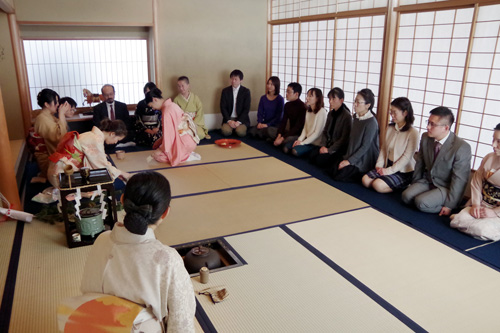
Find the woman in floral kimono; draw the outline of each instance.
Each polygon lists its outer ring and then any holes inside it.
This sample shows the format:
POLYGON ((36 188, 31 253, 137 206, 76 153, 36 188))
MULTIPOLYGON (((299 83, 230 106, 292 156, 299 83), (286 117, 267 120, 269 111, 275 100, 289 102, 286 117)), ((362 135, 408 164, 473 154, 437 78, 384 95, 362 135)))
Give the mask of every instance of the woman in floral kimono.
POLYGON ((471 206, 465 208, 459 213, 452 216, 451 227, 459 229, 461 231, 481 240, 491 240, 495 241, 500 240, 500 123, 495 128, 492 145, 494 152, 490 153, 484 157, 478 170, 475 172, 471 181, 471 199, 468 204, 471 206))
POLYGON ((165 100, 162 96, 162 92, 157 88, 155 88, 146 94, 146 103, 151 107, 155 109, 162 109, 163 131, 164 135, 155 146, 161 143, 160 147, 151 154, 158 162, 169 163, 174 167, 183 162, 194 160, 199 160, 200 156, 194 151, 199 141, 196 126, 191 117, 187 114, 183 112, 181 108, 170 99, 165 100))
POLYGON ((178 77, 177 85, 179 94, 175 97, 173 101, 185 112, 190 115, 196 125, 197 129, 197 134, 200 140, 205 138, 208 139, 212 138, 208 134, 208 130, 205 125, 202 103, 198 96, 191 92, 190 89, 189 78, 185 76, 178 77))
POLYGON ((57 148, 56 152, 49 157, 50 161, 48 173, 48 179, 54 187, 59 187, 59 173, 63 173, 66 166, 71 165, 74 171, 78 171, 81 167, 89 167, 90 169, 107 168, 112 178, 115 179, 119 177, 126 179, 130 178, 130 174, 126 172, 118 170, 107 160, 104 148, 104 143, 109 144, 114 144, 126 137, 127 131, 125 123, 120 120, 113 120, 105 119, 101 122, 100 129, 94 126, 91 131, 84 133, 80 135, 76 132, 69 132, 62 138, 57 148))

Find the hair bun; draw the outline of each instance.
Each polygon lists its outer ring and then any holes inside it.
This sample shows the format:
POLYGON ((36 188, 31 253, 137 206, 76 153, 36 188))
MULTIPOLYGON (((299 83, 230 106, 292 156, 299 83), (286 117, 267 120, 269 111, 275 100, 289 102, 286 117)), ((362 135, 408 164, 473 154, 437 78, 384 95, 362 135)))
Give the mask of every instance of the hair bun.
POLYGON ((150 219, 153 211, 153 209, 152 205, 147 204, 138 206, 133 202, 129 199, 125 199, 124 202, 124 208, 127 213, 129 213, 133 212, 138 214, 142 216, 146 219, 150 219))

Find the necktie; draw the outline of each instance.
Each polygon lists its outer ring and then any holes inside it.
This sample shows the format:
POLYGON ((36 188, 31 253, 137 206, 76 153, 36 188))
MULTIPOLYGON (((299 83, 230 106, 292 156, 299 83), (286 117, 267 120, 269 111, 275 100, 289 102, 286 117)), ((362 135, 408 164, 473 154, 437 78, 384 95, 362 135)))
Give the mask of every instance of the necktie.
POLYGON ((113 109, 113 105, 111 103, 110 108, 110 118, 111 116, 110 120, 114 121, 115 119, 115 114, 113 109))
POLYGON ((434 162, 436 158, 440 151, 442 145, 439 141, 435 141, 434 146, 434 162))

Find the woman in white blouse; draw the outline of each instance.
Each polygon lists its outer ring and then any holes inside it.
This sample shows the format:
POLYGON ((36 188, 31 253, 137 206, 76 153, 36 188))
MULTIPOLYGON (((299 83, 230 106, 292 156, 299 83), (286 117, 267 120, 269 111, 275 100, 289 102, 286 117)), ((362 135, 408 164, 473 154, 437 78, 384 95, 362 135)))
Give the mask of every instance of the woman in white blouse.
POLYGON ((365 187, 371 187, 381 193, 388 193, 397 190, 406 188, 411 182, 415 164, 414 155, 418 147, 419 139, 418 132, 412 125, 414 121, 414 116, 411 103, 406 97, 398 97, 392 101, 389 112, 393 120, 388 127, 384 144, 381 149, 379 156, 374 169, 370 171, 362 178, 362 182, 365 187))
POLYGON ((286 153, 290 152, 297 157, 309 154, 315 147, 319 147, 322 133, 326 123, 327 117, 327 112, 324 107, 324 101, 323 94, 319 88, 312 88, 307 91, 306 103, 307 109, 304 127, 299 137, 296 141, 287 143, 284 147, 284 152, 286 153))

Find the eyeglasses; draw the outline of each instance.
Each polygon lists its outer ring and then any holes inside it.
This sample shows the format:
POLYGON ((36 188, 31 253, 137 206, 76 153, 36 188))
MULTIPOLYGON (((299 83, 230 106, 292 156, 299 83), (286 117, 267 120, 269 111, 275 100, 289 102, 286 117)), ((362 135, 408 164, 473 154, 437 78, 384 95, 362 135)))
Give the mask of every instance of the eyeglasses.
POLYGON ((427 124, 429 126, 432 128, 434 128, 440 126, 448 126, 445 124, 437 124, 430 121, 428 121, 427 124))
POLYGON ((397 114, 397 110, 389 110, 389 114, 392 116, 396 114, 397 114))
POLYGON ((353 103, 355 105, 359 105, 366 104, 366 102, 364 101, 360 101, 354 100, 353 103))

